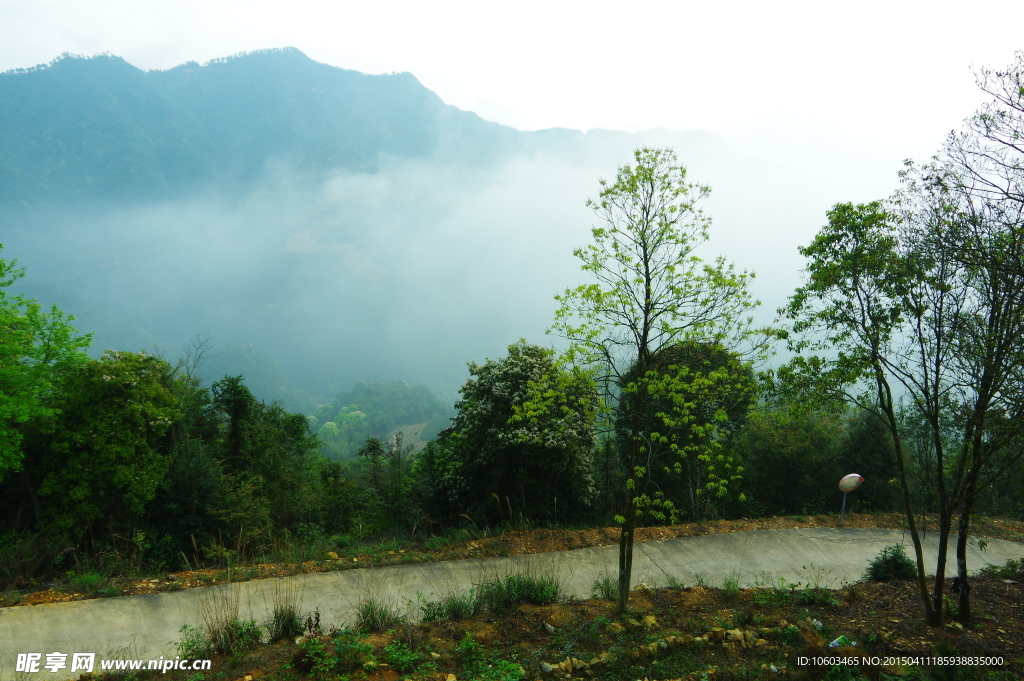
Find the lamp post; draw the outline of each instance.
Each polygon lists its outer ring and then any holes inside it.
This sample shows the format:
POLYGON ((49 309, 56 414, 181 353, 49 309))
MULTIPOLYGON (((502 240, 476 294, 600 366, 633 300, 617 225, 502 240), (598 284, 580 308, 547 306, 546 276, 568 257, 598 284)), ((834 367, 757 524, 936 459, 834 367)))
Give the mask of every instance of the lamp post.
POLYGON ((843 492, 843 498, 841 516, 841 521, 845 516, 846 497, 848 493, 857 489, 863 484, 864 478, 858 474, 854 473, 847 475, 840 479, 838 486, 839 490, 843 492))

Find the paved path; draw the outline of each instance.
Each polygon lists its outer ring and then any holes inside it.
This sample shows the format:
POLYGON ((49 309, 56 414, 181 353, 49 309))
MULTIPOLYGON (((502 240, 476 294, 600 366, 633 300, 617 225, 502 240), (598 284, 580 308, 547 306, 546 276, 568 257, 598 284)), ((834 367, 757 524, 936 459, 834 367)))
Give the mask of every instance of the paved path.
MULTIPOLYGON (((291 591, 305 614, 319 608, 324 625, 351 622, 354 605, 369 596, 376 596, 413 611, 418 592, 426 597, 462 592, 491 575, 526 569, 559 577, 569 592, 587 598, 595 579, 614 576, 617 568, 617 545, 602 547, 520 556, 350 570, 244 582, 238 584, 136 596, 0 609, 0 681, 16 678, 59 680, 72 676, 62 673, 18 674, 14 671, 17 653, 43 653, 69 653, 80 652, 95 652, 98 658, 144 658, 173 657, 183 624, 201 624, 204 613, 237 602, 239 617, 265 621, 278 593, 291 591)), ((720 534, 636 543, 633 584, 666 585, 671 579, 692 585, 700 579, 710 586, 721 586, 725 578, 733 576, 742 587, 769 578, 831 586, 857 581, 881 548, 895 544, 911 545, 902 531, 850 529, 793 529, 720 534)), ((1024 558, 1024 543, 991 539, 982 554, 974 541, 967 561, 972 568, 1024 558)), ((925 539, 925 559, 934 566, 939 537, 930 532, 925 539)), ((955 536, 950 541, 950 555, 955 549, 955 536)))

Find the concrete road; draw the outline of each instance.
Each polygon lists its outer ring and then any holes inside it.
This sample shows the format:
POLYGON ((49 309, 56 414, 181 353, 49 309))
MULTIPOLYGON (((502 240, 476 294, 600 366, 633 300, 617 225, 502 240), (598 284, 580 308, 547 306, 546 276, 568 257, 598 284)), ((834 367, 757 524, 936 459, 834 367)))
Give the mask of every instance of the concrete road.
MULTIPOLYGON (((417 595, 427 598, 465 591, 490 576, 525 570, 557 576, 569 593, 588 598, 595 579, 616 575, 618 546, 610 546, 522 556, 352 570, 253 581, 229 585, 156 594, 0 609, 0 681, 15 678, 59 680, 78 676, 70 673, 72 652, 96 653, 98 670, 100 659, 174 657, 183 624, 201 625, 209 613, 236 609, 240 618, 265 621, 279 594, 290 593, 305 614, 319 608, 324 626, 352 623, 355 604, 371 596, 383 599, 417 616, 417 595), (17 653, 42 653, 39 673, 16 672, 17 653), (52 673, 44 668, 47 653, 68 653, 67 667, 52 673)), ((912 556, 909 537, 900 531, 852 529, 792 529, 721 534, 636 543, 633 573, 634 584, 665 585, 672 581, 720 586, 726 578, 734 578, 742 587, 779 580, 834 586, 859 581, 869 563, 885 546, 904 544, 912 556)), ((974 540, 968 560, 971 570, 1024 557, 1024 543, 991 539, 982 553, 974 540)), ((925 537, 925 559, 934 566, 938 544, 936 533, 925 537)), ((950 555, 955 549, 955 536, 950 541, 950 555)), ((946 574, 955 563, 951 557, 946 574)))

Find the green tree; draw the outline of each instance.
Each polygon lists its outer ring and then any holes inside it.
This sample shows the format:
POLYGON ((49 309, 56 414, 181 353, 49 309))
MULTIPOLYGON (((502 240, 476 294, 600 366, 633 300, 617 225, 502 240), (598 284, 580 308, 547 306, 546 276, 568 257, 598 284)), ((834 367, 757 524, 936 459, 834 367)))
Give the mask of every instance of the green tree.
POLYGON ((799 353, 810 350, 829 354, 812 356, 799 355, 779 371, 784 384, 797 400, 821 394, 829 400, 852 402, 867 410, 875 411, 888 426, 892 437, 904 508, 917 560, 919 589, 928 623, 940 623, 941 609, 937 612, 929 601, 921 541, 914 517, 908 474, 893 385, 916 374, 923 378, 922 393, 931 401, 943 387, 936 373, 941 373, 949 352, 945 344, 924 355, 917 354, 912 341, 902 334, 909 310, 924 310, 909 303, 925 293, 926 283, 920 261, 901 250, 896 219, 879 201, 867 204, 838 204, 828 212, 829 223, 801 253, 808 259, 808 282, 798 289, 783 312, 794 321, 791 348, 799 353))
POLYGON ((360 505, 365 531, 386 531, 395 528, 407 528, 416 524, 420 517, 413 473, 414 457, 412 446, 404 444, 404 434, 400 431, 385 443, 376 438, 368 438, 357 454, 361 462, 358 478, 363 492, 360 505))
POLYGON ((241 376, 228 376, 214 383, 211 389, 213 411, 220 427, 214 451, 223 465, 225 491, 214 512, 228 528, 240 550, 266 543, 274 529, 294 526, 297 522, 308 522, 317 515, 314 502, 319 478, 319 439, 309 432, 309 422, 305 416, 288 412, 278 403, 266 404, 253 397, 241 376))
MULTIPOLYGON (((636 393, 622 391, 615 424, 619 449, 624 459, 628 455, 631 423, 638 410, 646 409, 638 415, 644 433, 662 433, 666 442, 652 440, 647 447, 644 466, 650 471, 651 482, 671 505, 671 511, 679 511, 681 503, 688 508, 690 517, 696 519, 715 512, 713 505, 718 499, 704 494, 708 482, 717 480, 716 471, 708 466, 712 444, 708 433, 699 434, 685 425, 678 432, 666 429, 665 418, 675 410, 672 394, 650 400, 646 405, 637 404, 636 393)), ((698 423, 716 423, 715 436, 727 438, 743 426, 756 395, 756 384, 752 368, 734 353, 716 344, 687 340, 664 348, 652 357, 650 370, 659 375, 669 374, 678 385, 677 397, 692 405, 692 413, 698 423), (709 391, 701 385, 703 378, 712 374, 717 378, 714 389, 709 391)), ((623 377, 623 385, 635 384, 640 377, 635 367, 623 377)), ((721 452, 723 466, 732 466, 721 452)))
MULTIPOLYGON (((791 366, 799 373, 877 412, 890 431, 909 528, 915 545, 920 592, 929 624, 941 625, 947 541, 955 514, 959 514, 958 573, 966 584, 966 547, 971 509, 980 489, 989 486, 1002 469, 990 465, 999 457, 1011 462, 1020 454, 1012 445, 1024 430, 1024 399, 1020 370, 1024 347, 1024 244, 1016 238, 1022 228, 1021 209, 964 192, 953 167, 936 163, 904 172, 905 187, 889 204, 837 205, 829 214, 829 224, 802 253, 809 258, 809 282, 792 297, 788 313, 795 321, 794 330, 808 334, 793 346, 834 353, 827 358, 797 358, 791 366), (919 538, 914 521, 907 454, 920 450, 920 431, 909 433, 894 392, 902 391, 912 410, 927 424, 928 458, 934 460, 934 498, 939 514, 939 547, 934 585, 929 599, 919 538), (949 422, 957 423, 958 437, 949 437, 949 422), (867 394, 858 394, 867 384, 871 387, 867 394), (910 453, 904 444, 910 434, 910 453)), ((970 618, 968 597, 961 594, 960 618, 970 618)))
MULTIPOLYGON (((981 69, 976 75, 977 85, 992 98, 965 122, 964 130, 951 132, 937 159, 910 175, 907 194, 914 200, 908 213, 913 217, 921 215, 920 205, 935 212, 937 205, 949 218, 925 232, 928 240, 942 250, 956 266, 950 281, 942 283, 964 291, 964 303, 952 329, 943 329, 955 344, 951 401, 959 405, 960 447, 951 457, 950 504, 958 507, 957 567, 961 583, 967 585, 967 546, 972 512, 981 495, 1020 464, 1024 451, 1018 446, 1024 431, 1024 378, 1020 369, 1024 360, 1024 155, 1020 142, 1024 133, 1024 52, 1017 52, 1015 63, 1005 70, 981 69)), ((971 620, 970 588, 960 588, 958 619, 963 622, 971 620)), ((942 586, 937 573, 934 599, 939 604, 942 586)), ((932 418, 938 441, 939 422, 932 418)))
POLYGON ((439 451, 431 450, 423 463, 432 469, 422 473, 437 481, 445 496, 440 505, 450 515, 464 513, 496 523, 508 515, 551 520, 567 519, 588 509, 593 500, 592 457, 597 396, 594 386, 586 376, 563 369, 556 361, 553 351, 520 341, 508 347, 508 357, 468 366, 472 377, 461 388, 452 427, 442 433, 439 451))
MULTIPOLYGON (((833 505, 839 497, 834 484, 840 476, 855 472, 866 476, 866 481, 850 499, 847 510, 870 509, 885 511, 898 511, 901 504, 899 488, 894 483, 899 475, 893 450, 891 434, 886 423, 875 412, 859 409, 847 418, 845 431, 837 460, 841 474, 825 480, 833 505)), ((916 476, 916 461, 911 453, 909 470, 916 476)), ((910 452, 911 447, 907 446, 905 437, 905 451, 910 452)))
POLYGON ((744 464, 744 488, 751 506, 761 515, 777 515, 819 513, 835 507, 829 503, 836 499, 835 484, 842 475, 838 462, 842 436, 842 421, 839 416, 824 410, 799 409, 790 404, 765 401, 751 412, 745 425, 728 443, 744 464))
POLYGON ((664 349, 685 341, 716 344, 731 350, 746 346, 753 355, 766 353, 769 333, 754 331, 748 313, 758 304, 747 294, 751 273, 738 273, 721 258, 705 263, 694 254, 695 248, 707 239, 710 221, 696 205, 711 191, 707 186, 686 182, 686 172, 670 149, 643 148, 634 152, 636 166, 620 166, 614 183, 602 180, 599 199, 587 201, 603 223, 592 229, 594 244, 575 250, 584 270, 596 280, 555 297, 561 304, 551 331, 571 342, 567 360, 592 371, 612 409, 621 413, 625 405, 633 404, 627 428, 626 505, 617 520, 622 526, 619 556, 619 611, 624 610, 630 586, 634 533, 639 515, 646 510, 658 516, 665 503, 649 488, 651 476, 645 457, 653 443, 668 445, 674 452, 703 461, 707 475, 703 493, 725 495, 739 476, 720 444, 719 429, 728 417, 717 411, 709 422, 696 405, 735 387, 727 372, 695 372, 673 363, 666 372, 657 372, 653 361, 664 349), (663 422, 655 432, 643 427, 649 403, 665 400, 672 409, 656 414, 663 422), (694 438, 677 436, 685 431, 694 438))
POLYGON ((11 295, 7 289, 18 279, 24 276, 24 268, 16 268, 17 262, 0 259, 0 481, 8 471, 19 471, 23 457, 22 446, 25 425, 34 420, 52 419, 58 412, 56 407, 47 404, 47 398, 62 375, 84 364, 89 357, 81 351, 89 346, 91 335, 79 336, 71 323, 75 317, 63 313, 54 306, 46 313, 37 302, 18 295, 11 295))
POLYGON ((170 463, 167 434, 171 426, 181 415, 177 399, 171 388, 173 368, 163 360, 150 354, 108 351, 98 360, 90 361, 63 378, 59 393, 50 396, 49 406, 60 411, 59 423, 49 432, 42 431, 32 438, 25 467, 31 482, 38 523, 75 539, 88 531, 98 521, 104 521, 110 531, 129 519, 138 517, 155 496, 170 463))

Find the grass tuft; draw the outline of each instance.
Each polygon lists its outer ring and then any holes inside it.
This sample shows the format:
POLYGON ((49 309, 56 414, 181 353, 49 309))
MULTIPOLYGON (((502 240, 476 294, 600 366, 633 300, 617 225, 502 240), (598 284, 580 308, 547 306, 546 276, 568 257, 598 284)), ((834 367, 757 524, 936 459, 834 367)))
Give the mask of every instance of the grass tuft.
POLYGON ((477 601, 475 597, 475 591, 471 590, 467 594, 451 594, 434 601, 421 601, 419 605, 422 621, 441 621, 445 620, 462 621, 477 614, 477 601))
POLYGON ((611 577, 605 576, 594 581, 591 590, 591 594, 592 598, 610 601, 617 601, 618 597, 618 584, 617 580, 611 577))
POLYGON ((282 639, 290 639, 302 634, 305 628, 301 613, 298 606, 299 598, 298 590, 294 581, 276 580, 270 619, 264 625, 270 642, 275 642, 282 639))
POLYGON ((537 576, 527 573, 511 573, 504 576, 500 576, 477 585, 476 594, 479 610, 500 613, 512 607, 522 604, 546 605, 557 603, 562 592, 561 584, 553 576, 537 576))
POLYGON ((356 630, 361 631, 382 631, 405 623, 405 618, 398 608, 379 597, 369 596, 356 605, 356 630))

